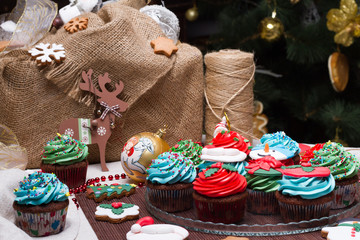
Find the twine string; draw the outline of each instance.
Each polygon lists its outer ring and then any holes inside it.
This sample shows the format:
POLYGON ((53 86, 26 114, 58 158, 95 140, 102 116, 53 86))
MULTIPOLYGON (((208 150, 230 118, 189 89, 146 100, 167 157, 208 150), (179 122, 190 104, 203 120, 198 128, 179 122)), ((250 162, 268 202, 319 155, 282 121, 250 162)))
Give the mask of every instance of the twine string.
POLYGON ((253 134, 253 88, 255 69, 255 65, 253 59, 253 54, 239 51, 241 50, 222 50, 219 52, 214 52, 205 55, 206 73, 206 87, 204 91, 205 100, 207 105, 206 109, 205 128, 207 136, 207 142, 212 139, 212 136, 215 125, 221 120, 224 111, 228 113, 232 125, 232 129, 238 132, 245 137, 249 139, 256 138, 253 134))

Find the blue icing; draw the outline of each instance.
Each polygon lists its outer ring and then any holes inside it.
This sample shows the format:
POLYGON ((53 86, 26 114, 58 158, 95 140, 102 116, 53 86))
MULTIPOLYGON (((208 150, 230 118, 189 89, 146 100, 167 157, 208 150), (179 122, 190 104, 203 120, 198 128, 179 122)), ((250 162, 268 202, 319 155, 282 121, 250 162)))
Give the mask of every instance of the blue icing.
POLYGON ((15 201, 19 204, 33 205, 37 205, 46 204, 52 201, 64 201, 68 199, 69 192, 69 188, 58 179, 55 174, 46 173, 38 172, 34 172, 22 181, 20 183, 18 189, 15 189, 14 193, 16 196, 15 201))
POLYGON ((283 195, 298 196, 304 199, 316 199, 326 195, 333 191, 335 187, 335 180, 331 174, 327 177, 313 177, 309 178, 305 177, 299 178, 283 175, 282 180, 277 181, 280 185, 279 190, 283 195))
MULTIPOLYGON (((238 171, 238 173, 244 176, 245 176, 247 172, 246 173, 245 166, 247 166, 249 162, 243 161, 239 162, 225 163, 234 166, 238 171)), ((201 164, 198 166, 199 172, 204 169, 205 169, 209 166, 217 162, 205 161, 205 162, 201 164)))
POLYGON ((194 166, 192 161, 188 158, 178 153, 172 152, 165 152, 161 154, 156 159, 152 159, 152 163, 147 170, 148 175, 147 180, 153 183, 164 184, 173 184, 181 182, 184 183, 191 183, 195 180, 196 174, 196 170, 194 166))
POLYGON ((275 133, 269 134, 264 134, 260 140, 261 143, 256 146, 252 149, 252 151, 256 150, 260 150, 264 149, 266 143, 268 143, 270 149, 273 150, 280 152, 287 156, 289 158, 293 157, 301 151, 297 142, 293 140, 282 131, 280 131, 275 133))

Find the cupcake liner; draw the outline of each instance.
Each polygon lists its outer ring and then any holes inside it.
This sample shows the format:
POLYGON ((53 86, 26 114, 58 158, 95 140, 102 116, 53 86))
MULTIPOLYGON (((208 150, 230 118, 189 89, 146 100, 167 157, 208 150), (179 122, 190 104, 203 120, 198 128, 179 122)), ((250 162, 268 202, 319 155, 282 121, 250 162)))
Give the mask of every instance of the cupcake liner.
POLYGON ((303 220, 307 220, 316 219, 326 216, 329 216, 329 212, 332 204, 332 201, 326 202, 321 204, 311 205, 299 205, 284 203, 280 201, 279 202, 280 212, 281 216, 285 223, 286 222, 298 222, 303 220))
POLYGON ((233 202, 221 202, 221 197, 218 202, 210 202, 202 201, 195 199, 194 200, 195 205, 198 218, 200 220, 208 222, 221 223, 229 224, 238 222, 242 220, 245 212, 245 206, 247 198, 245 197, 233 202))
POLYGON ((277 200, 275 196, 275 192, 263 192, 250 189, 247 189, 248 193, 249 193, 247 203, 247 211, 256 214, 265 214, 263 215, 271 214, 275 214, 279 213, 279 205, 277 200))
POLYGON ((84 184, 86 180, 86 176, 88 167, 88 163, 86 160, 86 166, 85 168, 82 164, 78 167, 71 165, 69 168, 61 166, 63 168, 58 168, 54 165, 47 165, 43 164, 41 167, 42 171, 45 172, 49 173, 53 173, 57 176, 60 181, 64 183, 70 188, 76 188, 84 184))
POLYGON ((66 208, 56 211, 52 212, 36 213, 25 213, 15 209, 15 217, 16 225, 24 231, 29 235, 33 237, 37 237, 46 236, 59 233, 63 230, 65 226, 68 207, 64 207, 66 208))
POLYGON ((193 188, 192 187, 183 189, 176 190, 172 190, 154 189, 147 187, 147 189, 146 193, 148 196, 150 202, 156 207, 167 212, 174 212, 187 210, 193 207, 193 203, 191 199, 192 199, 193 188))
POLYGON ((335 197, 332 204, 331 209, 339 209, 347 207, 353 203, 355 201, 357 189, 359 188, 359 182, 356 182, 351 184, 345 185, 336 185, 334 192, 335 193, 335 197))

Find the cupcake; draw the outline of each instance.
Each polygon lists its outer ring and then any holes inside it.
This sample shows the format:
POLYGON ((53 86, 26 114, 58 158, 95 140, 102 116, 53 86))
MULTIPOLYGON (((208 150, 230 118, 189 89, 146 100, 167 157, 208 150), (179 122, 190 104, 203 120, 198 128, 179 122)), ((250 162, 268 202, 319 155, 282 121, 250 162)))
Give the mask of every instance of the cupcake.
POLYGON ((203 163, 204 163, 204 160, 201 159, 200 156, 202 152, 203 147, 198 143, 194 142, 191 140, 179 140, 175 145, 175 146, 170 149, 170 152, 174 152, 179 153, 188 158, 191 160, 196 168, 203 163))
POLYGON ((282 131, 270 134, 264 134, 260 141, 261 143, 254 147, 249 154, 250 158, 255 159, 255 160, 266 156, 271 156, 280 161, 286 166, 292 165, 299 162, 299 155, 300 151, 299 144, 288 136, 282 131))
POLYGON ((230 164, 238 169, 240 174, 245 174, 244 168, 247 164, 244 160, 246 159, 252 147, 250 141, 242 136, 238 133, 233 131, 229 131, 227 127, 225 117, 224 117, 221 123, 218 124, 214 132, 214 137, 208 145, 203 148, 202 152, 201 159, 207 161, 198 167, 201 169, 205 169, 209 166, 216 162, 222 162, 230 164))
POLYGON ((235 168, 231 165, 218 162, 210 166, 205 170, 201 171, 193 183, 194 192, 192 192, 198 218, 203 221, 226 223, 236 223, 242 220, 244 215, 246 202, 248 194, 246 190, 247 185, 245 177, 239 174, 235 168))
POLYGON ((70 188, 76 188, 85 183, 88 164, 86 159, 88 155, 88 147, 84 144, 79 141, 74 139, 67 135, 62 135, 58 134, 53 140, 47 142, 42 153, 42 162, 40 167, 43 172, 51 173, 55 173, 58 178, 63 182, 70 188))
POLYGON ((146 193, 150 201, 155 207, 168 212, 172 212, 183 211, 192 208, 193 203, 190 200, 193 192, 192 183, 196 176, 196 170, 192 161, 188 158, 180 154, 172 152, 164 152, 157 157, 157 159, 153 159, 151 164, 147 170, 148 175, 145 184, 147 188, 146 193))
POLYGON ((322 217, 329 216, 329 212, 335 195, 334 195, 333 191, 335 187, 335 181, 328 168, 324 167, 317 167, 313 166, 309 163, 304 163, 301 165, 295 165, 283 168, 283 175, 282 180, 278 181, 280 185, 278 190, 276 193, 276 197, 279 203, 281 218, 286 222, 298 222, 303 220, 318 219, 322 217))
POLYGON ((15 213, 16 225, 32 237, 46 236, 59 233, 64 229, 65 225, 67 211, 69 203, 68 197, 69 195, 69 188, 58 179, 55 174, 44 173, 40 172, 35 172, 19 183, 19 188, 13 190, 16 197, 13 206, 15 213))
POLYGON ((279 211, 279 205, 277 200, 275 196, 275 193, 278 189, 280 185, 277 181, 281 180, 282 176, 282 171, 281 167, 284 166, 281 162, 270 156, 264 157, 256 160, 250 161, 249 165, 245 167, 248 174, 246 175, 248 196, 247 205, 247 211, 252 213, 259 214, 277 214, 279 211))
POLYGON ((359 169, 359 160, 353 155, 345 150, 343 146, 339 143, 332 142, 328 141, 330 142, 325 143, 322 148, 318 150, 313 152, 314 156, 310 161, 313 165, 317 166, 321 166, 329 168, 335 180, 336 185, 335 190, 335 198, 331 209, 338 209, 346 207, 350 205, 354 202, 358 187, 359 187, 359 179, 357 174, 359 169))

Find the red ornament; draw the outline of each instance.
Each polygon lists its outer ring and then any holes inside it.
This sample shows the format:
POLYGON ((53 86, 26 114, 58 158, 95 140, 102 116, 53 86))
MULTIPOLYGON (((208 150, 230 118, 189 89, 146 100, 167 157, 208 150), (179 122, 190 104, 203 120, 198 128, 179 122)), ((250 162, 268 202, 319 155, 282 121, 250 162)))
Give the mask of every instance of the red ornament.
POLYGON ((115 177, 116 180, 119 180, 120 176, 119 174, 116 174, 115 177))
POLYGON ((79 209, 79 204, 77 202, 76 205, 77 209, 79 209))
POLYGON ((97 184, 95 185, 97 186, 101 186, 101 184, 99 183, 97 184))
POLYGON ((100 178, 98 177, 96 177, 95 180, 96 183, 99 183, 100 182, 100 178))
POLYGON ((111 175, 109 175, 108 178, 111 182, 113 180, 113 176, 111 175))
POLYGON ((138 185, 139 187, 143 187, 144 183, 143 182, 139 182, 138 185))
POLYGON ((105 176, 101 176, 101 181, 105 181, 106 179, 106 177, 105 176))
POLYGON ((126 174, 124 173, 122 173, 121 176, 122 179, 125 179, 126 178, 126 174))
POLYGON ((76 198, 72 198, 73 202, 76 203, 77 203, 77 199, 76 198))
POLYGON ((72 194, 73 194, 73 189, 69 189, 69 193, 72 194))

